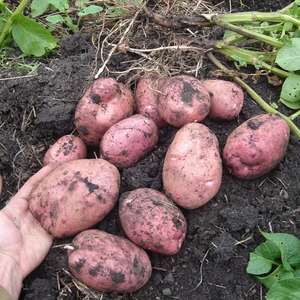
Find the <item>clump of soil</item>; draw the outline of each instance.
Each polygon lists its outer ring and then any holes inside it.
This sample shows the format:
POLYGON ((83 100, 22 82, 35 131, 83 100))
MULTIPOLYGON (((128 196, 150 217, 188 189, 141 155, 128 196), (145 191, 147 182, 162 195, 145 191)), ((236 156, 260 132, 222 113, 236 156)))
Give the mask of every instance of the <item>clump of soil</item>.
MULTIPOLYGON (((245 181, 237 179, 224 171, 221 188, 217 195, 203 207, 190 211, 182 210, 188 222, 188 234, 181 250, 177 255, 167 256, 149 253, 153 267, 153 273, 148 283, 140 290, 132 294, 120 295, 112 293, 101 294, 87 288, 75 280, 68 271, 66 251, 63 246, 71 240, 56 240, 44 262, 24 281, 24 287, 20 299, 28 300, 81 299, 198 299, 260 299, 265 290, 254 278, 246 273, 246 267, 250 252, 263 240, 258 233, 258 225, 263 231, 285 232, 300 236, 299 224, 300 220, 300 182, 300 141, 292 134, 286 155, 280 164, 268 174, 255 180, 245 181)), ((63 135, 74 131, 74 113, 77 102, 93 78, 97 48, 92 41, 92 35, 88 33, 78 33, 63 39, 58 53, 43 60, 37 72, 31 75, 10 69, 0 71, 0 171, 4 179, 4 185, 1 200, 2 207, 27 179, 40 168, 43 156, 50 144, 63 135)), ((122 171, 122 182, 121 193, 141 187, 150 187, 162 191, 161 174, 163 160, 169 145, 177 129, 170 126, 160 131, 160 141, 155 151, 132 167, 122 171)), ((208 120, 203 121, 218 137, 221 151, 230 132, 244 121, 257 114, 263 113, 262 109, 246 94, 245 104, 239 118, 229 122, 219 123, 208 120)), ((134 88, 135 72, 125 73, 140 57, 133 53, 116 53, 108 63, 108 70, 101 76, 112 76, 134 88)), ((280 89, 268 84, 266 78, 260 77, 256 83, 249 78, 249 83, 268 102, 277 102, 280 89)), ((111 233, 124 236, 118 217, 117 206, 108 216, 95 227, 111 233)), ((259 2, 243 1, 245 10, 275 10, 287 5, 288 1, 259 2)), ((216 77, 215 68, 203 57, 203 65, 197 74, 200 79, 216 77)), ((231 1, 232 9, 241 10, 240 1, 231 1)), ((90 149, 90 157, 98 153, 98 149, 90 149)), ((182 61, 185 54, 181 52, 178 56, 182 61)), ((222 4, 224 10, 228 9, 227 2, 222 4)), ((185 73, 179 68, 175 73, 185 73)), ((210 1, 215 4, 220 1, 210 1)))

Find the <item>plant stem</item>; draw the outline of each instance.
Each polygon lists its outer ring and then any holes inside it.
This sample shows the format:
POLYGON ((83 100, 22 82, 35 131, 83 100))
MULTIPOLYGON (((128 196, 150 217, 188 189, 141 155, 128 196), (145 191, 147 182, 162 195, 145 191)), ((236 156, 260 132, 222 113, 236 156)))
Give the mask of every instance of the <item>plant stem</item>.
MULTIPOLYGON (((223 15, 222 17, 218 17, 217 15, 211 15, 210 19, 214 24, 219 26, 225 29, 236 32, 237 33, 247 37, 254 38, 261 41, 271 45, 275 47, 280 48, 284 46, 284 42, 280 41, 277 39, 260 33, 246 28, 234 25, 228 22, 225 22, 223 17, 227 15, 223 15)), ((300 27, 300 23, 299 21, 299 25, 300 27)))
POLYGON ((299 115, 300 117, 300 110, 299 110, 293 114, 288 117, 292 120, 293 120, 297 118, 299 115))
POLYGON ((275 61, 275 60, 272 56, 265 52, 253 51, 248 50, 231 46, 224 46, 223 47, 221 43, 216 45, 216 51, 225 55, 231 59, 236 60, 238 60, 235 58, 239 58, 240 60, 257 67, 262 68, 273 73, 277 75, 285 78, 291 75, 289 72, 283 70, 273 66, 272 65, 267 63, 267 61, 271 62, 271 63, 275 61))
POLYGON ((29 0, 22 0, 18 6, 8 19, 6 22, 5 26, 0 36, 0 49, 1 47, 3 42, 12 25, 13 21, 14 14, 15 15, 21 13, 22 13, 27 4, 31 1, 29 0))
MULTIPOLYGON (((283 13, 283 11, 275 12, 260 12, 253 11, 249 12, 240 12, 227 14, 223 14, 217 17, 221 20, 225 22, 233 24, 236 23, 240 24, 247 23, 252 23, 258 21, 259 21, 268 22, 266 21, 280 23, 290 22, 299 28, 300 24, 300 20, 297 19, 292 16, 283 13)), ((212 21, 214 24, 214 21, 210 18, 214 15, 210 14, 204 14, 203 16, 208 20, 212 21)))
POLYGON ((299 140, 300 138, 300 130, 294 123, 292 118, 286 116, 280 112, 275 109, 264 101, 252 88, 230 70, 225 67, 213 54, 212 52, 208 52, 207 55, 211 62, 216 65, 216 66, 227 74, 249 94, 255 102, 259 104, 267 113, 280 115, 288 124, 290 128, 298 138, 299 140))

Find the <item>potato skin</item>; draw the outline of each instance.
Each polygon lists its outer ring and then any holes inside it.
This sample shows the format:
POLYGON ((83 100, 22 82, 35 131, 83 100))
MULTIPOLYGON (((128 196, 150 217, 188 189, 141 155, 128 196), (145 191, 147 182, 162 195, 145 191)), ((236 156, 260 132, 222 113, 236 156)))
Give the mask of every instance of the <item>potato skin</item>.
POLYGON ((176 127, 181 127, 188 123, 202 121, 208 114, 210 110, 210 96, 208 92, 204 87, 203 83, 198 79, 192 76, 186 75, 179 75, 169 78, 165 83, 161 90, 161 93, 158 98, 158 111, 161 117, 168 123, 176 127))
POLYGON ((75 113, 75 124, 78 132, 82 139, 89 145, 94 146, 98 146, 100 140, 106 131, 114 124, 132 115, 134 110, 134 99, 132 91, 129 88, 112 78, 100 78, 95 80, 91 87, 87 89, 85 93, 77 105, 75 113))
POLYGON ((168 125, 168 123, 162 119, 158 112, 157 107, 157 103, 160 90, 162 86, 166 79, 167 78, 157 78, 149 76, 142 76, 138 82, 135 92, 135 99, 138 113, 148 117, 152 119, 156 124, 159 129, 168 125))
POLYGON ((149 188, 139 188, 122 195, 119 201, 119 215, 122 226, 127 236, 136 244, 144 249, 167 255, 174 255, 179 251, 185 238, 187 229, 187 224, 184 216, 178 207, 162 193, 156 190, 149 188))
POLYGON ((153 120, 140 114, 136 114, 119 122, 111 127, 105 134, 101 140, 100 145, 100 157, 108 161, 121 169, 129 167, 133 165, 139 160, 150 152, 157 145, 158 139, 158 130, 156 125, 153 120))
POLYGON ((224 164, 229 172, 234 176, 243 179, 253 179, 265 174, 277 166, 284 156, 289 142, 290 130, 286 121, 279 116, 267 114, 262 114, 253 117, 236 128, 229 136, 223 150, 223 158, 224 164))
POLYGON ((90 228, 103 219, 112 209, 115 205, 118 199, 120 182, 120 176, 119 172, 115 166, 104 160, 100 159, 81 159, 68 162, 63 164, 42 180, 32 192, 29 198, 29 208, 33 215, 41 224, 44 229, 52 236, 59 238, 72 236, 83 230, 90 228))
POLYGON ((176 204, 187 209, 195 209, 205 204, 216 195, 220 187, 222 178, 222 163, 219 151, 219 143, 217 138, 205 125, 198 123, 189 123, 178 130, 167 152, 164 163, 162 172, 163 186, 166 193, 176 204))
POLYGON ((50 163, 55 162, 63 163, 69 161, 78 159, 82 159, 86 158, 87 154, 87 148, 85 144, 81 138, 73 135, 65 135, 58 139, 46 152, 44 156, 43 164, 44 166, 50 163))
POLYGON ((140 289, 150 278, 152 271, 151 263, 148 256, 145 251, 127 239, 104 232, 99 230, 91 229, 82 232, 75 237, 71 245, 75 249, 68 252, 68 262, 70 270, 74 276, 88 286, 96 290, 105 292, 130 293, 140 289))
POLYGON ((243 106, 244 100, 244 94, 242 89, 233 82, 217 79, 203 81, 204 86, 210 94, 211 102, 210 112, 207 117, 211 119, 218 120, 231 120, 236 118, 239 114, 243 106))

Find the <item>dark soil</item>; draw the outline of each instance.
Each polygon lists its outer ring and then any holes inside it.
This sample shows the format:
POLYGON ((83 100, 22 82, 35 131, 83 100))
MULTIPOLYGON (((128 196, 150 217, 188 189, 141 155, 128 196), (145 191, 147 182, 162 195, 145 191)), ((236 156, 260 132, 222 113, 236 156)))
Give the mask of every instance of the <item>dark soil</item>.
MULTIPOLYGON (((300 238, 300 206, 300 141, 292 134, 286 155, 280 164, 268 174, 255 180, 245 181, 237 179, 224 171, 222 185, 217 195, 203 207, 190 211, 183 211, 188 223, 188 234, 181 250, 176 256, 166 256, 149 253, 153 267, 153 273, 148 283, 140 290, 131 294, 93 293, 76 282, 68 272, 66 250, 62 247, 71 240, 56 240, 44 262, 24 281, 24 287, 20 299, 32 300, 73 299, 205 299, 237 300, 242 299, 262 299, 265 291, 261 284, 254 278, 245 272, 250 252, 263 240, 258 232, 258 226, 265 231, 292 233, 300 238)), ((96 50, 92 43, 90 34, 78 33, 63 40, 58 53, 44 60, 36 73, 31 76, 21 76, 26 74, 12 69, 0 71, 0 171, 4 179, 4 185, 1 197, 2 207, 25 181, 41 167, 43 156, 49 145, 61 136, 74 131, 74 112, 77 102, 92 79, 96 50)), ((133 167, 123 170, 121 193, 140 187, 149 187, 162 190, 161 170, 165 153, 176 131, 172 126, 161 131, 159 144, 153 153, 138 163, 133 167)), ((245 105, 238 119, 227 123, 217 123, 207 120, 203 121, 219 138, 221 151, 230 132, 245 120, 264 111, 246 94, 245 105)), ((277 101, 280 90, 268 84, 265 77, 260 77, 257 83, 249 80, 252 86, 266 101, 273 102, 277 101)), ((96 228, 118 235, 124 235, 119 222, 116 207, 96 228)), ((245 1, 244 10, 275 10, 287 5, 289 1, 245 1)), ((135 56, 120 54, 112 59, 109 65, 110 69, 118 70, 126 68, 135 56), (127 61, 127 65, 121 63, 127 61)), ((199 75, 200 79, 214 77, 215 68, 205 59, 204 72, 199 75)), ((231 0, 234 10, 241 10, 240 1, 231 0)), ((93 154, 98 149, 90 149, 90 158, 93 154)), ((228 3, 224 0, 223 7, 228 10, 228 3)), ((210 1, 215 4, 220 1, 210 1)))

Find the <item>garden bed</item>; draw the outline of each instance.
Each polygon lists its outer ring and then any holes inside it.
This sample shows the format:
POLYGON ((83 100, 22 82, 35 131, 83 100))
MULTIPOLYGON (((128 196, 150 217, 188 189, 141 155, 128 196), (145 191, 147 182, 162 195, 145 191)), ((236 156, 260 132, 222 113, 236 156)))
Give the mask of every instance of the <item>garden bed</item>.
MULTIPOLYGON (((300 141, 292 134, 286 155, 280 164, 268 174, 254 180, 244 181, 233 177, 224 170, 221 188, 216 196, 208 203, 201 208, 189 211, 183 210, 188 223, 188 234, 180 252, 172 257, 149 253, 153 268, 153 273, 148 283, 140 290, 131 294, 98 293, 83 286, 71 276, 68 270, 66 251, 63 246, 71 240, 55 240, 52 248, 44 261, 25 281, 20 299, 32 300, 73 299, 151 299, 155 300, 172 299, 229 299, 262 299, 266 291, 254 277, 245 272, 250 252, 263 241, 258 231, 258 227, 265 231, 292 233, 299 237, 300 205, 300 141)), ((2 207, 27 179, 40 168, 44 153, 53 142, 61 136, 74 132, 74 113, 77 102, 101 65, 98 44, 94 42, 98 34, 87 30, 63 38, 58 50, 48 57, 41 60, 37 71, 32 74, 10 68, 0 70, 0 171, 4 179, 3 192, 0 199, 2 207)), ((122 171, 121 193, 140 187, 150 187, 162 191, 161 172, 164 156, 177 128, 169 126, 160 131, 160 139, 157 148, 149 155, 134 166, 122 171)), ((136 53, 114 53, 108 63, 108 69, 100 76, 111 76, 134 88, 137 77, 146 72, 151 64, 146 60, 144 65, 137 66, 140 56, 136 53)), ((201 59, 201 65, 194 74, 201 79, 221 77, 230 80, 216 70, 203 53, 178 51, 171 54, 173 64, 166 69, 166 73, 183 73, 187 70, 185 66, 193 67, 201 59)), ((245 104, 239 117, 234 121, 219 123, 208 120, 203 121, 218 137, 222 152, 227 136, 242 122, 264 111, 245 93, 245 104)), ((247 83, 268 102, 277 102, 281 88, 269 84, 266 76, 252 76, 256 71, 248 67, 247 83)), ((231 9, 236 11, 245 10, 261 10, 266 11, 279 9, 287 5, 289 1, 245 1, 242 8, 239 1, 231 1, 231 9)), ((117 207, 95 227, 114 234, 124 236, 118 217, 117 207)), ((160 39, 159 32, 169 30, 169 38, 172 31, 153 24, 143 16, 139 20, 147 31, 151 26, 156 27, 148 37, 149 47, 156 46, 155 41, 160 39)), ((197 32, 198 35, 205 34, 219 39, 223 31, 210 29, 197 32)), ((223 11, 229 11, 229 1, 225 1, 216 7, 223 11)), ((98 149, 89 149, 89 158, 98 154, 98 149)), ((147 39, 141 35, 140 45, 144 45, 147 39)), ((207 1, 206 4, 216 5, 218 1, 207 1)), ((177 36, 184 37, 188 34, 184 31, 177 36)), ((135 42, 139 44, 139 36, 135 36, 135 42)), ((289 113, 284 107, 280 106, 280 110, 289 113)), ((188 1, 192 6, 198 1, 188 1)), ((156 1, 165 8, 164 2, 156 1)), ((108 50, 104 49, 104 55, 107 56, 108 50)), ((160 67, 158 72, 163 72, 164 68, 160 67)), ((295 123, 300 127, 300 119, 295 123)))

